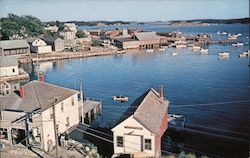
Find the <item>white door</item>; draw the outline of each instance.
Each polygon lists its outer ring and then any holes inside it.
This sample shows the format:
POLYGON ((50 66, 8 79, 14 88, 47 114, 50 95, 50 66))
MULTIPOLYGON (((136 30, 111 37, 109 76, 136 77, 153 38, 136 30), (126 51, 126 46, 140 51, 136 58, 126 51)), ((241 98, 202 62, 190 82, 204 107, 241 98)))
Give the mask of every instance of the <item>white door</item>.
POLYGON ((142 148, 142 136, 134 135, 125 135, 124 140, 124 146, 125 152, 130 153, 140 152, 142 148))

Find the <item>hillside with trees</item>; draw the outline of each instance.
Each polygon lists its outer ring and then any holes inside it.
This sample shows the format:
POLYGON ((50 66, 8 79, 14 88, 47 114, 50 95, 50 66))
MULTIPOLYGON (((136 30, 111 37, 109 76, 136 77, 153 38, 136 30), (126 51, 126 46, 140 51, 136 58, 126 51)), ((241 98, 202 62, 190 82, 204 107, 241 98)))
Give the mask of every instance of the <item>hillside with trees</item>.
POLYGON ((8 14, 8 17, 2 18, 0 20, 1 35, 1 39, 20 38, 30 36, 36 36, 42 34, 44 31, 44 23, 42 22, 38 19, 32 16, 28 15, 20 16, 13 14, 8 14))

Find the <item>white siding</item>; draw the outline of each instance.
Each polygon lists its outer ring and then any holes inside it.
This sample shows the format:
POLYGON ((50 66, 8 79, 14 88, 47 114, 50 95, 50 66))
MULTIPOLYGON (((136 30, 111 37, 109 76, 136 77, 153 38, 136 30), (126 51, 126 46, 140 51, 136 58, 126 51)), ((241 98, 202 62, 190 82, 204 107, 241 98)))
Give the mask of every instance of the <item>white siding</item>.
POLYGON ((124 153, 133 153, 138 152, 139 146, 141 147, 142 151, 152 156, 156 155, 155 150, 155 135, 150 132, 146 129, 131 116, 112 129, 113 133, 114 145, 114 152, 115 154, 124 153), (144 139, 151 139, 152 147, 152 149, 150 150, 145 150, 144 141, 144 139), (116 141, 117 136, 122 136, 124 145, 123 147, 118 147, 117 144, 117 139, 116 141), (124 127, 128 126, 127 127, 127 128, 124 127), (141 142, 140 143, 140 144, 137 143, 141 142))
POLYGON ((0 67, 0 77, 8 76, 12 76, 19 75, 18 66, 12 66, 10 67, 0 67))
MULTIPOLYGON (((74 96, 70 97, 63 101, 63 111, 62 113, 61 106, 61 102, 55 105, 55 110, 57 123, 59 126, 58 133, 63 133, 69 128, 79 123, 78 103, 77 93, 74 96), (69 117, 69 127, 66 126, 67 123, 66 120, 67 117, 69 117), (72 97, 74 100, 74 106, 72 106, 72 97)), ((50 115, 53 113, 53 109, 51 108, 49 108, 42 113, 42 118, 44 122, 43 125, 43 134, 44 150, 47 151, 48 149, 48 141, 51 140, 54 147, 55 143, 55 139, 54 130, 53 119, 50 119, 50 115)))

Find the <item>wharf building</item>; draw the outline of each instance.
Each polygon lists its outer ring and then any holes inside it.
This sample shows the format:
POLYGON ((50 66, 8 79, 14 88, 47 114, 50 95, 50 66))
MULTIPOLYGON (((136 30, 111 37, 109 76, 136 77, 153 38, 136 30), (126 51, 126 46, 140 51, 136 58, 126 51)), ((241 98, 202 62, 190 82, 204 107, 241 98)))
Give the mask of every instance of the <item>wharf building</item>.
POLYGON ((1 56, 16 55, 26 54, 30 54, 30 47, 26 40, 3 40, 1 41, 0 42, 0 54, 1 56))
POLYGON ((135 32, 131 37, 127 37, 115 38, 114 41, 115 45, 120 48, 123 49, 130 49, 134 48, 145 49, 151 49, 158 48, 160 45, 160 37, 154 32, 135 32))

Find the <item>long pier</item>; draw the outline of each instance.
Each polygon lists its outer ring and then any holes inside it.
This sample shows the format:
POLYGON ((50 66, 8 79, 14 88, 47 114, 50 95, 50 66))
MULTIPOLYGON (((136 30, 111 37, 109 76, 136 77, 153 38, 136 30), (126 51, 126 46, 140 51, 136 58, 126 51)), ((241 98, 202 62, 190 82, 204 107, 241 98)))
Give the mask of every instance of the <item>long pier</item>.
POLYGON ((92 52, 54 52, 46 54, 40 54, 39 53, 38 58, 36 54, 26 55, 22 56, 19 58, 19 62, 22 63, 39 62, 51 61, 58 60, 71 59, 78 58, 82 58, 98 56, 103 56, 119 54, 123 54, 126 52, 122 51, 110 50, 110 51, 92 52))

